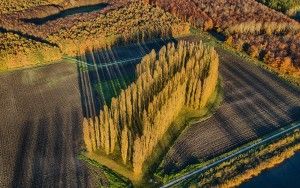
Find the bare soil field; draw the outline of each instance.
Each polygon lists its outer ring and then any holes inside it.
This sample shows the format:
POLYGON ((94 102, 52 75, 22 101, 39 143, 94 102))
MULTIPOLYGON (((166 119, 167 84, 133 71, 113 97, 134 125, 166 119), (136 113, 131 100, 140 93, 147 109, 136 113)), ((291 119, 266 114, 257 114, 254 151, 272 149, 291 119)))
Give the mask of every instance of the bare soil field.
MULTIPOLYGON (((82 141, 81 127, 85 106, 82 102, 85 94, 81 78, 76 65, 68 63, 59 63, 39 68, 22 70, 0 75, 0 139, 0 161, 2 165, 0 171, 0 187, 47 187, 51 186, 60 187, 94 187, 96 181, 94 177, 95 169, 91 170, 86 164, 78 160, 76 156, 80 150, 82 141)), ((210 158, 235 148, 243 144, 300 118, 300 91, 271 74, 221 49, 217 49, 220 54, 222 62, 220 66, 225 93, 224 103, 213 117, 203 122, 190 126, 179 138, 166 157, 165 171, 170 173, 188 165, 210 158)), ((113 48, 111 52, 99 52, 100 62, 113 62, 124 59, 140 57, 154 48, 158 49, 164 42, 160 41, 149 45, 144 44, 113 48)), ((93 83, 94 72, 86 72, 91 83, 93 83)), ((102 178, 100 184, 107 185, 106 179, 102 178)), ((134 65, 138 60, 130 62, 134 65)))
POLYGON ((205 121, 192 125, 185 130, 168 153, 165 159, 164 169, 165 173, 170 173, 175 172, 189 165, 198 163, 201 161, 209 159, 229 151, 279 128, 289 124, 300 119, 300 90, 292 86, 281 80, 276 76, 254 65, 250 64, 244 60, 222 49, 217 49, 221 58, 220 71, 223 81, 224 95, 224 102, 214 115, 205 121))
POLYGON ((47 66, 42 68, 30 69, 0 75, 0 115, 1 119, 0 126, 0 162, 1 166, 0 173, 0 187, 88 187, 94 186, 92 175, 84 163, 75 158, 80 148, 81 140, 81 130, 82 112, 76 65, 65 63, 60 63, 47 66))
MULTIPOLYGON (((87 105, 92 101, 91 96, 94 96, 93 102, 97 103, 98 96, 94 88, 90 94, 88 85, 96 84, 96 77, 93 71, 87 72, 79 71, 76 64, 66 63, 57 63, 42 67, 15 71, 13 72, 0 74, 0 162, 1 166, 0 171, 0 187, 95 187, 96 184, 107 185, 107 180, 100 170, 94 167, 89 166, 84 162, 77 159, 83 143, 82 138, 82 127, 83 116, 89 114, 87 108, 90 109, 87 105), (96 177, 104 177, 100 179, 96 177)), ((139 57, 145 53, 149 53, 152 48, 158 49, 165 44, 163 39, 148 45, 144 44, 113 48, 110 52, 106 51, 99 52, 99 60, 97 63, 111 62, 132 57, 139 57)), ((111 70, 106 69, 102 71, 101 80, 111 70)), ((140 61, 136 60, 127 65, 134 69, 135 64, 140 61)))

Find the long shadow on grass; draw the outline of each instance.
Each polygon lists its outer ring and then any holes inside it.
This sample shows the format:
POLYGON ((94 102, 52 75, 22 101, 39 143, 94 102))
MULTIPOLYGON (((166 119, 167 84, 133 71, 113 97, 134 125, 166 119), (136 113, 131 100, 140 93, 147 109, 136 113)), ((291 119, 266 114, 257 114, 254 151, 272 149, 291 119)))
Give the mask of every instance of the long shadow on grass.
POLYGON ((136 65, 140 62, 142 57, 147 54, 153 49, 157 52, 163 46, 169 42, 177 42, 173 37, 168 39, 156 39, 151 41, 121 46, 115 46, 111 48, 100 49, 94 49, 86 51, 84 55, 75 57, 79 60, 78 67, 79 84, 80 88, 82 105, 84 117, 96 117, 105 104, 109 106, 112 98, 118 96, 122 90, 126 89, 136 78, 136 72, 135 74, 136 65))

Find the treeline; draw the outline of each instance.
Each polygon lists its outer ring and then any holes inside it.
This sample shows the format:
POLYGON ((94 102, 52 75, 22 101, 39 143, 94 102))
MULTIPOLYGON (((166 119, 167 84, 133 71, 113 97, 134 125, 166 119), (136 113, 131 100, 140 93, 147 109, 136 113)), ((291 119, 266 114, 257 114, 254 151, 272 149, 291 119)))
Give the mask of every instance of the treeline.
POLYGON ((30 40, 24 37, 17 34, 11 32, 7 32, 3 33, 0 32, 0 71, 4 70, 17 68, 26 66, 42 64, 61 59, 62 55, 60 49, 51 45, 40 42, 34 40, 30 40))
POLYGON ((240 23, 239 24, 228 27, 225 32, 227 32, 226 34, 242 33, 245 34, 266 34, 270 35, 275 34, 279 34, 285 32, 293 31, 294 32, 299 31, 300 27, 300 25, 299 24, 293 25, 286 23, 280 22, 282 23, 270 22, 261 22, 252 21, 248 22, 240 23))
POLYGON ((118 156, 127 166, 132 167, 134 174, 138 176, 142 174, 145 163, 154 151, 155 148, 184 106, 190 107, 194 109, 200 109, 206 106, 209 98, 215 90, 218 77, 218 57, 215 50, 200 43, 179 42, 176 48, 175 43, 171 43, 161 49, 158 54, 153 51, 142 59, 141 63, 136 67, 137 80, 121 93, 117 98, 113 98, 110 105, 105 105, 99 116, 84 120, 83 127, 84 141, 88 152, 94 152, 100 150, 104 151, 108 155, 118 156))
POLYGON ((189 183, 189 186, 197 185, 199 187, 237 187, 247 180, 256 176, 265 170, 273 167, 278 165, 278 164, 291 157, 300 149, 300 135, 299 131, 295 131, 289 135, 274 142, 260 147, 240 155, 236 157, 224 162, 217 166, 207 171, 196 178, 189 183))
POLYGON ((213 22, 212 20, 207 14, 200 10, 193 0, 174 0, 170 1, 162 0, 143 0, 146 2, 153 5, 160 7, 166 11, 170 12, 180 18, 191 23, 194 26, 202 29, 206 31, 213 28, 213 22))
POLYGON ((63 52, 69 55, 75 55, 78 51, 83 52, 88 48, 99 48, 107 45, 109 46, 121 40, 126 42, 139 40, 142 41, 151 38, 167 36, 175 36, 188 34, 190 27, 188 23, 185 23, 170 14, 165 12, 161 9, 139 2, 132 2, 123 7, 109 11, 103 14, 99 14, 91 19, 87 20, 76 20, 76 24, 69 28, 63 28, 57 32, 50 34, 46 39, 59 45, 63 52))
POLYGON ((89 14, 69 16, 69 17, 48 22, 43 25, 37 26, 33 24, 26 23, 21 20, 14 20, 8 15, 0 15, 0 25, 15 31, 23 35, 15 34, 3 31, 0 36, 2 41, 0 55, 1 61, 0 70, 17 68, 26 65, 33 65, 44 62, 29 59, 39 54, 40 60, 46 59, 46 61, 57 60, 64 54, 71 56, 79 53, 83 53, 89 48, 100 48, 110 46, 120 42, 141 41, 151 38, 166 36, 175 36, 189 33, 190 25, 183 22, 169 13, 164 12, 163 10, 143 3, 135 2, 127 4, 115 4, 104 10, 94 12, 89 14), (19 43, 16 39, 20 40, 19 43))
MULTIPOLYGON (((257 58, 263 61, 276 72, 292 76, 294 81, 300 83, 300 54, 298 49, 300 48, 300 25, 298 22, 279 12, 269 8, 254 0, 199 0, 191 2, 187 1, 185 3, 190 3, 193 7, 195 9, 202 12, 210 18, 213 22, 213 29, 224 35, 228 44, 240 50, 242 50, 248 53, 253 57, 257 58)), ((167 6, 169 1, 164 0, 152 0, 153 4, 158 1, 158 6, 167 6)), ((170 2, 175 2, 178 0, 173 0, 170 2)), ((203 18, 200 22, 204 20, 203 18)))
POLYGON ((294 8, 298 6, 300 6, 300 1, 298 0, 256 0, 259 2, 264 4, 269 7, 283 12, 286 13, 294 8))

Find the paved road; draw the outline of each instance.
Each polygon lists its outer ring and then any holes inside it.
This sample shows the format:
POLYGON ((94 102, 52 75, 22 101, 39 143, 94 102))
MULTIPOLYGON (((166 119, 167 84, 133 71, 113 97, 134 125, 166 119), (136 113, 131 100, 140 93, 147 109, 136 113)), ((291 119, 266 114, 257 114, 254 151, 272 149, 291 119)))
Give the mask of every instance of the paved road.
POLYGON ((282 129, 279 130, 281 131, 275 131, 275 133, 269 136, 267 136, 263 138, 257 142, 252 144, 251 145, 240 148, 240 150, 236 151, 236 152, 229 155, 203 167, 189 173, 177 179, 173 180, 166 184, 161 187, 162 188, 172 187, 173 186, 178 184, 179 183, 192 178, 195 178, 195 175, 198 175, 208 170, 209 169, 214 167, 237 156, 250 150, 258 147, 270 142, 283 136, 297 129, 299 129, 300 125, 300 123, 296 123, 291 125, 286 128, 282 129))
MULTIPOLYGON (((92 86, 97 77, 95 70, 88 73, 79 72, 74 64, 62 63, 39 68, 23 70, 0 75, 0 165, 0 187, 8 187, 12 185, 16 187, 40 187, 44 186, 67 187, 93 187, 93 175, 84 164, 76 159, 76 154, 80 150, 81 136, 81 123, 84 115, 91 114, 93 110, 91 106, 97 106, 97 101, 91 99, 95 96, 92 86)), ((165 166, 166 171, 175 170, 188 164, 197 162, 201 159, 224 152, 288 123, 299 119, 299 91, 282 82, 272 75, 224 52, 221 52, 222 56, 221 73, 224 81, 225 97, 224 103, 215 116, 202 123, 191 126, 183 133, 167 156, 168 162, 165 166)), ((159 48, 165 41, 158 41, 150 45, 129 46, 101 52, 97 56, 97 64, 100 65, 109 61, 112 62, 124 59, 139 57, 153 48, 159 48)), ((124 74, 122 67, 112 67, 99 71, 101 80, 105 73, 112 78, 118 74, 124 74), (112 75, 112 71, 120 71, 112 75)), ((130 63, 131 69, 138 61, 130 63)), ((87 54, 87 59, 91 58, 87 54)))
POLYGON ((214 116, 203 122, 195 124, 186 129, 180 137, 176 140, 175 144, 167 154, 164 169, 166 173, 174 172, 188 165, 198 163, 233 149, 252 140, 260 137, 283 126, 287 125, 300 119, 300 91, 284 82, 273 75, 264 70, 246 62, 242 59, 229 53, 222 49, 217 49, 221 58, 220 70, 223 81, 223 86, 225 95, 223 104, 217 111, 214 116))

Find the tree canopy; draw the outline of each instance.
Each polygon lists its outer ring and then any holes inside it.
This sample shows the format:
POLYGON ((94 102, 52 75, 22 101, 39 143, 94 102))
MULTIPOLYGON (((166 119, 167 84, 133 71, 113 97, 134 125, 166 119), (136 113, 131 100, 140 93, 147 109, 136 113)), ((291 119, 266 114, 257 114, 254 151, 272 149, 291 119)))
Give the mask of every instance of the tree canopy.
POLYGON ((112 99, 110 106, 105 105, 98 117, 91 118, 84 121, 84 139, 86 146, 88 152, 94 152, 98 150, 102 150, 108 155, 120 156, 124 164, 131 166, 134 174, 138 175, 142 174, 145 161, 150 157, 155 148, 184 106, 187 106, 194 109, 200 109, 206 106, 210 97, 216 88, 218 77, 218 56, 215 50, 200 43, 179 42, 179 44, 170 43, 162 48, 158 54, 154 51, 144 57, 141 62, 136 68, 137 80, 126 89, 122 91, 118 97, 112 99))

